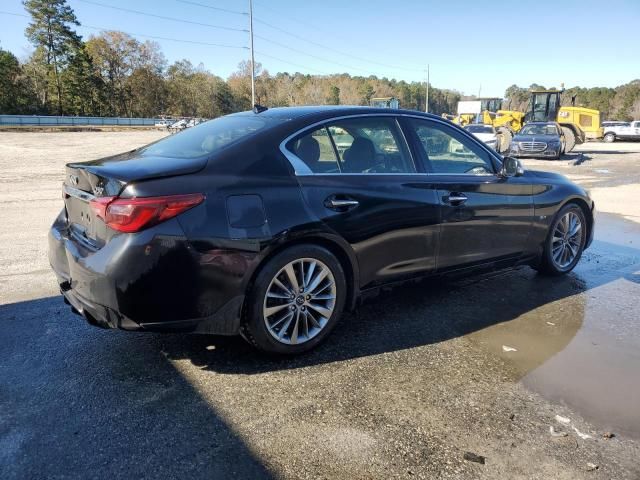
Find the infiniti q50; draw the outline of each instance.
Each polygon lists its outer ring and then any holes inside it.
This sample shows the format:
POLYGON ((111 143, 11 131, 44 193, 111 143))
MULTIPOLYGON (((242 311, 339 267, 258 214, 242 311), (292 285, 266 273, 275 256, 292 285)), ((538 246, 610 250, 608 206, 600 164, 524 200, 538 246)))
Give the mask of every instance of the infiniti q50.
POLYGON ((348 107, 297 107, 250 111, 218 118, 130 152, 98 160, 67 165, 63 188, 64 206, 49 232, 49 257, 65 301, 92 325, 130 330, 239 335, 263 351, 299 354, 324 340, 345 310, 354 309, 363 294, 389 284, 432 275, 462 274, 526 264, 544 273, 558 275, 571 271, 593 238, 594 204, 585 191, 558 174, 524 170, 517 159, 501 156, 460 128, 436 116, 401 110, 348 107))

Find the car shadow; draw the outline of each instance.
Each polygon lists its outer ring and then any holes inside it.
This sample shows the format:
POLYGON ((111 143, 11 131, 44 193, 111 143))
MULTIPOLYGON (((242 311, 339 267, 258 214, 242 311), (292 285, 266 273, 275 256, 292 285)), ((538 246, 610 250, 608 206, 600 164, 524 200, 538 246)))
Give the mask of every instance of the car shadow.
POLYGON ((272 472, 251 451, 225 419, 203 397, 196 388, 162 353, 162 336, 101 330, 89 326, 79 317, 70 313, 60 296, 0 306, 0 323, 4 331, 0 337, 0 468, 3 479, 18 478, 242 478, 252 479, 273 478, 272 472))

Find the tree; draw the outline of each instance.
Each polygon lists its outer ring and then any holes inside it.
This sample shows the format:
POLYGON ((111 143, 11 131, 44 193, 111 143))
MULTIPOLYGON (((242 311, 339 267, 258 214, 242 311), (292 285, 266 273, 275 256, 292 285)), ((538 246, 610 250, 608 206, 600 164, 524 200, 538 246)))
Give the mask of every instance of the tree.
POLYGON ((62 80, 65 86, 65 98, 64 102, 66 109, 66 113, 74 115, 102 115, 105 108, 105 85, 96 68, 91 57, 87 51, 83 43, 75 49, 70 59, 68 67, 61 75, 62 80))
POLYGON ((28 79, 24 74, 23 70, 17 58, 11 53, 0 48, 0 114, 9 114, 32 113, 35 107, 36 101, 35 94, 28 79))
POLYGON ((327 103, 330 105, 339 105, 340 103, 340 88, 335 85, 331 85, 329 88, 329 95, 327 99, 327 103))
POLYGON ((79 25, 72 8, 67 5, 66 0, 24 0, 25 8, 32 18, 26 29, 26 35, 36 48, 43 51, 42 57, 47 68, 46 84, 44 88, 44 105, 48 106, 49 96, 49 77, 53 76, 57 101, 56 108, 58 115, 62 115, 64 110, 62 101, 63 91, 61 72, 68 64, 69 56, 73 49, 79 46, 81 38, 71 29, 71 25, 79 25))
POLYGON ((367 82, 361 85, 358 89, 359 94, 361 95, 360 102, 361 105, 369 105, 371 100, 375 93, 373 86, 367 82))

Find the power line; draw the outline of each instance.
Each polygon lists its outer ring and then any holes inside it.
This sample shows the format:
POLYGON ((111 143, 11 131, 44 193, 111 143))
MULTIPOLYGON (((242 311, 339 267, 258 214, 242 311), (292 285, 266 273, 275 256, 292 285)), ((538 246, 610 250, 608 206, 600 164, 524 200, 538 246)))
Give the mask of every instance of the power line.
POLYGON ((223 12, 228 13, 246 16, 248 13, 217 7, 188 0, 175 0, 181 3, 188 4, 201 7, 223 12))
POLYGON ((282 43, 271 40, 263 36, 259 35, 254 35, 255 37, 267 42, 306 56, 319 60, 326 63, 330 63, 336 65, 349 69, 354 69, 363 71, 371 74, 370 70, 355 67, 330 60, 323 57, 317 56, 309 53, 289 46, 282 43))
MULTIPOLYGON (((302 41, 340 55, 367 63, 393 69, 417 72, 422 71, 418 69, 390 65, 383 63, 370 60, 354 55, 342 51, 308 39, 300 35, 288 31, 275 25, 260 19, 254 17, 254 22, 258 23, 302 41)), ((274 44, 301 54, 306 55, 325 62, 370 73, 370 70, 343 64, 304 52, 276 42, 265 37, 254 35, 257 37, 274 44)), ((188 0, 176 0, 176 1, 215 10, 219 10, 242 15, 247 15, 247 13, 232 11, 188 0)))
MULTIPOLYGON (((385 63, 368 60, 358 56, 352 55, 330 47, 324 46, 298 35, 292 33, 263 21, 256 19, 256 21, 287 34, 314 45, 321 46, 336 53, 368 63, 374 64, 388 68, 417 72, 421 71, 423 69, 403 67, 391 65, 385 63)), ((275 9, 267 5, 261 0, 259 2, 260 7, 270 11, 281 17, 286 18, 296 23, 308 26, 317 31, 324 33, 323 29, 312 23, 300 20, 284 14, 275 9)), ((332 32, 331 36, 336 37, 336 36, 340 37, 353 44, 353 38, 337 35, 332 32)))
POLYGON ((320 70, 295 63, 264 53, 265 52, 256 51, 255 53, 264 57, 270 58, 274 60, 300 68, 307 70, 315 71, 316 72, 323 75, 330 75, 325 72, 320 70))
MULTIPOLYGON (((86 28, 99 31, 112 31, 116 30, 135 37, 140 37, 190 44, 194 44, 224 48, 239 49, 247 50, 249 48, 245 46, 228 45, 208 42, 196 41, 159 36, 123 31, 119 29, 115 29, 96 26, 81 23, 80 28, 86 28)), ((9 12, 0 11, 0 14, 4 14, 9 15, 27 18, 31 18, 29 15, 9 12)))
POLYGON ((210 28, 248 33, 248 29, 242 29, 211 24, 193 21, 160 15, 150 13, 121 7, 112 6, 89 0, 78 0, 78 1, 89 4, 112 9, 136 14, 151 17, 182 23, 208 27, 210 28))
POLYGON ((358 60, 362 62, 376 65, 388 68, 410 71, 416 72, 421 71, 418 69, 395 66, 382 63, 365 59, 365 58, 350 54, 334 48, 313 41, 264 21, 259 19, 254 19, 255 22, 263 25, 305 42, 327 50, 336 53, 340 55, 358 60))

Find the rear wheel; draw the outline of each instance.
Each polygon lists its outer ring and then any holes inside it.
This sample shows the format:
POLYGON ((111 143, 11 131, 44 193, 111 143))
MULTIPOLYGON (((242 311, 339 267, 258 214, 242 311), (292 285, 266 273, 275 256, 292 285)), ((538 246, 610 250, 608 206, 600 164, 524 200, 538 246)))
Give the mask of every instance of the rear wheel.
POLYGON ((616 137, 614 133, 610 132, 606 133, 603 138, 604 142, 611 143, 613 143, 616 139, 616 137))
POLYGON ((309 350, 324 340, 341 316, 346 296, 346 282, 344 272, 340 263, 327 249, 313 245, 297 245, 286 250, 273 257, 258 274, 249 296, 242 331, 243 336, 256 347, 267 352, 285 354, 295 354, 309 350))
POLYGON ((581 208, 573 203, 569 203, 559 211, 550 228, 546 241, 541 261, 538 270, 542 273, 553 275, 564 275, 574 269, 581 257, 587 237, 587 226, 585 217, 581 208))
POLYGON ((572 151, 576 144, 576 138, 574 132, 570 128, 566 127, 562 126, 564 127, 561 127, 565 138, 565 153, 567 153, 572 151))

